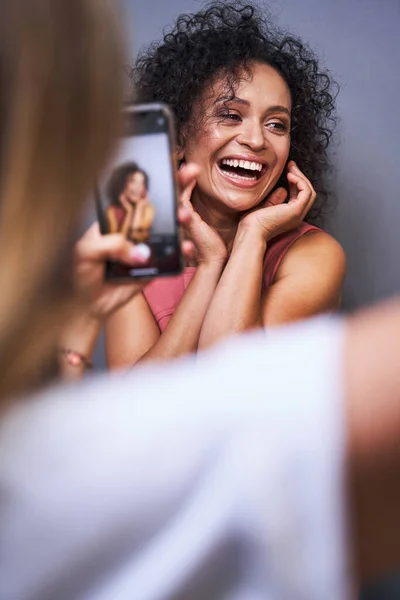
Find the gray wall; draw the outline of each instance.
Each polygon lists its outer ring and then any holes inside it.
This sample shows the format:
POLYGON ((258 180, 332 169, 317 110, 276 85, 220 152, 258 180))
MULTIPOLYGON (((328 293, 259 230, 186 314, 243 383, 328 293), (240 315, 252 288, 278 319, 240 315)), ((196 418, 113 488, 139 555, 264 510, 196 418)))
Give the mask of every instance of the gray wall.
MULTIPOLYGON (((345 249, 348 259, 348 273, 344 293, 344 308, 352 308, 394 293, 400 289, 400 237, 397 230, 400 225, 400 171, 398 146, 400 142, 399 98, 400 94, 399 57, 400 0, 283 0, 269 2, 268 6, 281 24, 299 35, 317 50, 340 83, 341 91, 338 100, 338 111, 341 119, 340 142, 336 152, 338 206, 328 225, 345 249)), ((194 0, 124 0, 127 31, 131 40, 130 53, 132 59, 140 46, 160 38, 163 27, 171 24, 178 14, 197 10, 204 3, 194 0)))

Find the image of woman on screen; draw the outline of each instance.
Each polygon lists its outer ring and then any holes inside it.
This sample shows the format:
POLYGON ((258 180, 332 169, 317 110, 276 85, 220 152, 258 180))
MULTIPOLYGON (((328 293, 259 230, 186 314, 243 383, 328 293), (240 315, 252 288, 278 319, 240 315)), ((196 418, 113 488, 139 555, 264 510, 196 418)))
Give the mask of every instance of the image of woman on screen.
POLYGON ((146 242, 149 238, 155 212, 154 207, 149 200, 149 182, 148 175, 134 161, 117 166, 114 170, 107 185, 106 194, 111 203, 107 208, 106 215, 110 233, 122 233, 136 242, 146 242))

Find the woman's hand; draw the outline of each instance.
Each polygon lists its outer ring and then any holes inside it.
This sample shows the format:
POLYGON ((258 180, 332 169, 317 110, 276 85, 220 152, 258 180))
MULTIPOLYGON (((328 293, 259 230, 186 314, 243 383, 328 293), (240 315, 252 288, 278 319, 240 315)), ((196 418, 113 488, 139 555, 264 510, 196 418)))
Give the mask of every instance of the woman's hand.
POLYGON ((194 209, 191 202, 191 196, 196 183, 195 179, 185 190, 181 197, 181 206, 190 216, 184 227, 184 234, 188 242, 192 242, 192 249, 187 248, 186 256, 188 257, 188 266, 194 266, 201 264, 215 264, 224 265, 227 258, 227 249, 223 241, 216 231, 206 223, 194 209))
POLYGON ((98 222, 95 222, 76 244, 74 255, 74 265, 75 285, 79 292, 83 292, 88 299, 88 311, 91 317, 97 318, 101 321, 112 312, 127 302, 137 293, 141 291, 147 282, 143 280, 134 280, 130 283, 117 284, 105 281, 105 261, 114 261, 123 263, 133 267, 145 265, 149 257, 147 248, 141 244, 135 245, 128 241, 123 234, 115 234, 101 235, 98 222))
MULTIPOLYGON (((148 248, 141 244, 134 245, 121 234, 115 234, 101 235, 98 223, 94 223, 77 243, 75 249, 75 283, 78 289, 86 294, 89 300, 88 311, 90 316, 102 321, 110 314, 123 305, 143 289, 148 282, 148 279, 135 280, 130 283, 112 283, 104 280, 105 268, 106 261, 115 261, 124 263, 132 266, 144 266, 148 259, 148 248)), ((188 191, 193 189, 199 169, 193 165, 187 165, 178 172, 178 182, 181 201, 185 199, 188 191)), ((178 210, 178 220, 184 227, 189 227, 194 211, 183 204, 178 210)), ((182 245, 182 251, 185 256, 193 256, 193 242, 185 241, 182 245)))
POLYGON ((289 184, 289 200, 286 204, 287 192, 283 188, 279 188, 272 193, 263 204, 262 207, 258 207, 247 214, 241 220, 239 226, 240 231, 249 229, 260 234, 263 238, 267 242, 276 236, 286 232, 299 226, 311 208, 316 198, 316 193, 310 182, 300 170, 293 160, 288 164, 287 173, 287 177, 289 184))
POLYGON ((144 204, 151 204, 149 192, 146 190, 144 194, 139 198, 139 202, 143 203, 144 204))
POLYGON ((133 202, 125 196, 121 196, 119 201, 121 206, 125 210, 127 214, 133 214, 133 213, 135 209, 135 202, 133 202))
MULTIPOLYGON (((141 291, 149 281, 145 279, 120 284, 104 281, 106 261, 118 261, 132 266, 145 265, 149 257, 147 247, 140 244, 134 245, 121 233, 101 235, 98 223, 94 223, 75 246, 74 268, 75 284, 77 289, 86 296, 87 304, 85 310, 75 314, 65 327, 60 339, 60 346, 63 350, 63 356, 72 350, 75 357, 84 357, 77 366, 64 359, 61 363, 62 373, 68 377, 80 377, 91 359, 103 322, 107 317, 141 291)), ((199 169, 193 165, 187 165, 178 173, 178 183, 181 196, 189 189, 193 188, 199 169)), ((178 210, 178 219, 183 226, 187 225, 193 216, 191 211, 183 206, 178 210)), ((182 246, 182 252, 186 255, 193 255, 193 242, 185 241, 182 246)))

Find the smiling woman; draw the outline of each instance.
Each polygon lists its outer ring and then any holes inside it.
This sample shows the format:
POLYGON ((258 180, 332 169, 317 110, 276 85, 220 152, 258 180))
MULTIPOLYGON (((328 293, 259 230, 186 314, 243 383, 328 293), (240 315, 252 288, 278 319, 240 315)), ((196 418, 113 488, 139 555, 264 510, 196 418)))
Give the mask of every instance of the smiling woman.
POLYGON ((321 69, 313 52, 299 39, 278 29, 271 18, 250 4, 214 2, 198 13, 179 17, 174 28, 161 41, 141 53, 132 72, 137 99, 141 101, 161 101, 170 105, 176 114, 179 162, 197 163, 200 169, 196 184, 185 200, 186 206, 195 212, 189 233, 197 251, 193 264, 177 279, 153 281, 142 294, 109 319, 106 330, 107 357, 111 367, 132 364, 144 358, 170 358, 211 345, 220 338, 256 327, 280 324, 325 312, 335 311, 340 306, 341 288, 345 272, 345 256, 338 243, 318 227, 329 197, 329 163, 327 150, 335 123, 334 103, 336 87, 328 72, 321 69), (133 339, 132 330, 142 332, 133 339))
POLYGON ((204 94, 195 105, 194 118, 202 126, 187 135, 184 149, 180 155, 190 162, 196 162, 201 168, 192 200, 197 210, 203 205, 204 217, 207 221, 207 207, 211 204, 223 213, 232 210, 230 232, 234 233, 238 214, 258 206, 275 187, 286 165, 290 149, 291 97, 289 88, 280 75, 269 65, 256 62, 250 66, 250 73, 243 72, 234 94, 228 96, 225 82, 220 79, 215 82, 213 95, 204 94))

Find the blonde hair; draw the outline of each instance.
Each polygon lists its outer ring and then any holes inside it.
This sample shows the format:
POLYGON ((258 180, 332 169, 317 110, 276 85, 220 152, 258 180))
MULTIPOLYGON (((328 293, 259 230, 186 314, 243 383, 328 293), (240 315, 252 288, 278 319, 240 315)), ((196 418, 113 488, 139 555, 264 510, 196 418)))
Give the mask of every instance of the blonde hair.
POLYGON ((108 157, 117 132, 123 92, 121 35, 114 13, 115 0, 14 0, 0 3, 0 289, 0 400, 29 389, 42 379, 44 370, 49 366, 61 325, 72 296, 71 270, 73 239, 84 201, 90 193, 97 174, 108 157))

